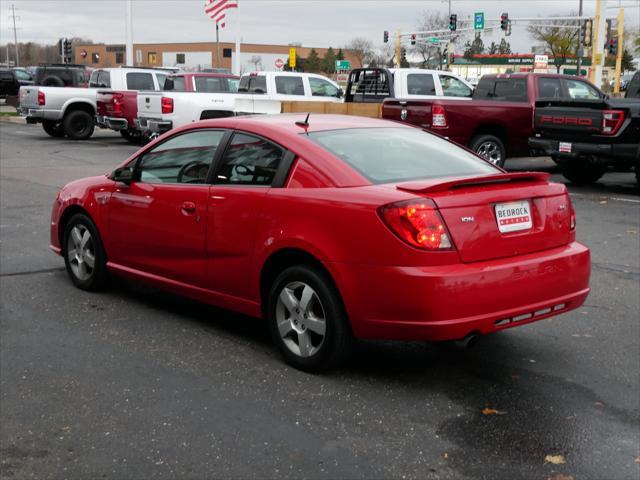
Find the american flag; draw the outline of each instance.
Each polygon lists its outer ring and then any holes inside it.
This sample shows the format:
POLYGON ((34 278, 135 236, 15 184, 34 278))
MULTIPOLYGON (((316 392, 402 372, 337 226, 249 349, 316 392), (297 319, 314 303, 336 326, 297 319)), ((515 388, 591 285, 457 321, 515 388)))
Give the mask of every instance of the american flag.
POLYGON ((226 10, 233 8, 238 8, 238 0, 205 0, 205 13, 217 23, 221 28, 225 28, 225 24, 224 20, 226 15, 226 10))

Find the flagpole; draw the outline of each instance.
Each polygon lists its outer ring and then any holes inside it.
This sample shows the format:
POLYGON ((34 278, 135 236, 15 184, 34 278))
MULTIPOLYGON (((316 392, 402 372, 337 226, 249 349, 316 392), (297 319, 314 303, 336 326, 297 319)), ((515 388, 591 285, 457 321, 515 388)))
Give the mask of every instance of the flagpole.
POLYGON ((216 22, 216 39, 217 59, 216 64, 219 69, 222 65, 221 64, 220 52, 219 35, 219 24, 220 23, 216 22))
POLYGON ((237 26, 236 30, 235 59, 234 74, 239 76, 241 73, 241 61, 240 57, 241 53, 241 49, 240 45, 241 41, 240 35, 241 31, 240 11, 239 6, 239 0, 236 2, 237 6, 237 26))

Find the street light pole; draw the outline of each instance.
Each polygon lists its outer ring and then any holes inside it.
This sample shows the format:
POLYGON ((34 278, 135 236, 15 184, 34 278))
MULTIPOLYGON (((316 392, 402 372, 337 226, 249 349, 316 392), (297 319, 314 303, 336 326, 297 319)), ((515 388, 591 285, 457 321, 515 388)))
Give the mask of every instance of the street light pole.
POLYGON ((12 15, 13 25, 14 35, 15 55, 16 61, 15 65, 17 68, 20 64, 19 55, 19 53, 17 38, 16 19, 14 5, 12 5, 12 15))
POLYGON ((132 0, 127 0, 126 3, 126 63, 127 66, 134 66, 133 53, 133 41, 132 39, 133 35, 132 4, 132 0))
MULTIPOLYGON (((582 20, 580 20, 578 28, 578 46, 576 51, 577 53, 576 76, 581 76, 581 60, 583 48, 581 40, 582 34, 582 20)), ((583 0, 579 0, 579 17, 582 17, 583 11, 583 0)))

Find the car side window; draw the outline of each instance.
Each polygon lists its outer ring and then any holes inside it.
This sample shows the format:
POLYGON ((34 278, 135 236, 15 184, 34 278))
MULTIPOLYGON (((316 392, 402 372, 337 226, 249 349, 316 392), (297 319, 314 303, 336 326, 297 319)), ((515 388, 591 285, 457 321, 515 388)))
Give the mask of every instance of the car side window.
POLYGON ((159 73, 155 75, 158 83, 158 88, 159 90, 163 90, 165 82, 166 78, 167 80, 168 75, 167 75, 159 73))
POLYGON ((205 183, 216 150, 224 135, 224 131, 204 130, 177 135, 162 143, 143 155, 136 166, 137 176, 140 182, 146 183, 201 184, 205 183))
MULTIPOLYGON (((170 90, 178 92, 184 92, 185 90, 185 78, 182 76, 171 77, 172 83, 173 81, 173 86, 170 90)), ((167 88, 166 87, 166 82, 163 87, 165 91, 169 89, 167 88)))
POLYGON ((19 70, 15 70, 14 72, 16 76, 19 80, 27 81, 32 80, 32 79, 31 75, 26 72, 19 70))
POLYGON ((470 97, 473 92, 468 86, 458 79, 449 75, 444 75, 440 74, 439 77, 444 96, 459 97, 470 97))
POLYGON ((321 78, 309 77, 310 88, 311 90, 312 96, 317 96, 338 97, 339 90, 336 86, 325 80, 321 78))
POLYGON ((278 94, 293 95, 297 95, 304 96, 305 92, 304 91, 303 79, 299 76, 276 76, 275 79, 276 87, 276 91, 278 94))
POLYGON ((600 93, 594 88, 590 85, 584 82, 575 80, 564 80, 565 86, 570 99, 597 99, 601 98, 600 93))
POLYGON ((540 98, 558 98, 562 97, 562 92, 560 80, 559 78, 551 78, 539 77, 538 80, 538 89, 540 98))
POLYGON ((153 79, 153 75, 150 73, 140 73, 132 72, 132 73, 126 73, 127 89, 132 90, 155 90, 153 79))
POLYGON ((214 180, 215 184, 271 186, 284 154, 283 149, 266 140, 255 136, 242 133, 235 133, 223 156, 221 164, 214 180))
POLYGON ((432 74, 418 73, 420 74, 407 74, 407 90, 409 95, 436 95, 435 82, 432 74))

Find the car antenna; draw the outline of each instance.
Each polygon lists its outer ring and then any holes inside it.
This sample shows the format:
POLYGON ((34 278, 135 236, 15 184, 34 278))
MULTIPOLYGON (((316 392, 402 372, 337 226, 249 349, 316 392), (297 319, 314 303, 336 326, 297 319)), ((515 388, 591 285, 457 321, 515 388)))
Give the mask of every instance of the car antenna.
POLYGON ((299 121, 299 120, 295 122, 295 125, 305 128, 305 132, 308 136, 308 133, 306 129, 309 127, 309 121, 310 112, 308 112, 306 117, 304 121, 299 121))

